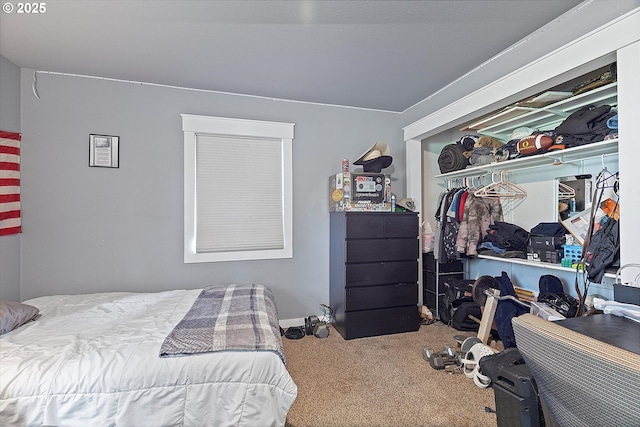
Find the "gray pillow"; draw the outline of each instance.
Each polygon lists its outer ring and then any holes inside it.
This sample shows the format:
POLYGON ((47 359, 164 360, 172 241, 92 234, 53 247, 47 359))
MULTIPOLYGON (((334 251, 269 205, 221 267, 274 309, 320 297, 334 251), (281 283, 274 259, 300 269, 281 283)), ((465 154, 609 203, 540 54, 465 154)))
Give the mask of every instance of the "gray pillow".
POLYGON ((33 320, 39 316, 39 309, 30 305, 17 302, 0 300, 0 335, 7 333, 31 320, 33 320))

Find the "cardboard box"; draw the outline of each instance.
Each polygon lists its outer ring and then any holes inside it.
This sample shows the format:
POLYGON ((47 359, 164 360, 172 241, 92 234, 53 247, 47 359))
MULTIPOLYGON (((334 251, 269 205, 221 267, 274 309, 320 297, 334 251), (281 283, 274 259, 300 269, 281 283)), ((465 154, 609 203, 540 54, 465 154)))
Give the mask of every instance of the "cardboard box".
MULTIPOLYGON (((563 221, 562 222, 563 226, 573 235, 578 245, 582 246, 587 236, 589 225, 591 218, 592 210, 590 206, 587 209, 572 216, 563 221)), ((598 224, 606 214, 601 208, 597 208, 594 219, 594 224, 598 224)))
POLYGON ((329 211, 368 211, 387 212, 391 211, 391 194, 390 175, 371 173, 359 173, 341 172, 329 177, 329 211))

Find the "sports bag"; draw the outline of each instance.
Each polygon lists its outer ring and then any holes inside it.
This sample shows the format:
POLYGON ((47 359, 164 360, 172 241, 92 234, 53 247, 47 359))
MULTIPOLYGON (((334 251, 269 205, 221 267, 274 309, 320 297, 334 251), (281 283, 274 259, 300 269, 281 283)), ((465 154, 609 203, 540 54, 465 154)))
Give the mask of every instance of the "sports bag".
MULTIPOLYGON (((468 318, 469 307, 461 307, 464 305, 470 303, 479 307, 470 295, 473 287, 474 280, 469 280, 453 278, 447 278, 443 283, 443 294, 440 299, 439 310, 440 321, 448 325, 452 325, 453 319, 457 312, 461 310, 468 314, 458 314, 457 317, 462 316, 462 320, 467 319, 477 325, 477 323, 468 318)), ((459 319, 456 323, 462 325, 462 323, 470 327, 459 319)), ((475 330, 473 329, 458 329, 461 330, 475 330)), ((481 314, 475 317, 479 318, 481 314)))
POLYGON ((470 315, 480 320, 482 316, 482 311, 480 306, 470 297, 465 297, 465 301, 458 300, 453 303, 458 306, 454 308, 454 312, 451 319, 451 326, 459 331, 478 331, 480 324, 470 317, 470 315))

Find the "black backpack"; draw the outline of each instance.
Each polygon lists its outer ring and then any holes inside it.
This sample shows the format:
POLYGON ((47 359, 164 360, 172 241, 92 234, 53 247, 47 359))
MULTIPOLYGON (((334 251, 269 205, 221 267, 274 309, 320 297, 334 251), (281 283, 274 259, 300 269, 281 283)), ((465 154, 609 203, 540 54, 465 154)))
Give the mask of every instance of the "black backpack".
POLYGON ((569 115, 555 130, 556 134, 561 136, 561 143, 567 148, 581 145, 602 140, 610 131, 606 124, 607 120, 617 113, 611 111, 611 105, 603 105, 597 108, 593 105, 589 105, 583 107, 569 115))
POLYGON ((480 325, 469 317, 470 314, 479 319, 481 318, 481 311, 480 307, 473 299, 470 295, 472 291, 474 280, 468 280, 453 278, 446 278, 443 283, 443 294, 441 297, 439 307, 439 317, 442 322, 453 327, 458 330, 463 331, 477 331, 480 325))

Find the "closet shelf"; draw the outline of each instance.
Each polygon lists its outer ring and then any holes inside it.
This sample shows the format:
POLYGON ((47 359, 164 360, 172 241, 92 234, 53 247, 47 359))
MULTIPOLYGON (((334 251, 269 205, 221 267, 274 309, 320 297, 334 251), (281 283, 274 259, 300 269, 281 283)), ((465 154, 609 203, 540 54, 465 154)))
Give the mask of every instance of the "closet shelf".
POLYGON ((549 130, 554 128, 572 113, 587 105, 602 105, 607 104, 617 108, 617 81, 577 95, 572 96, 539 108, 528 107, 526 101, 511 106, 497 113, 479 120, 462 129, 462 131, 472 131, 482 134, 493 136, 506 141, 513 130, 519 127, 529 127, 540 130, 549 130))
POLYGON ((478 166, 473 166, 460 170, 434 176, 446 180, 475 176, 480 176, 490 173, 502 171, 513 171, 537 167, 554 165, 600 157, 606 155, 618 154, 618 139, 611 139, 557 151, 553 151, 541 154, 478 166))
MULTIPOLYGON (((516 264, 523 265, 531 267, 535 267, 549 269, 575 273, 575 269, 567 267, 563 267, 559 264, 556 264, 538 261, 530 261, 525 259, 515 258, 506 258, 498 257, 487 255, 478 255, 477 258, 480 259, 485 259, 494 261, 498 261, 506 263, 516 264)), ((605 277, 611 278, 615 279, 615 272, 605 272, 605 277)))

